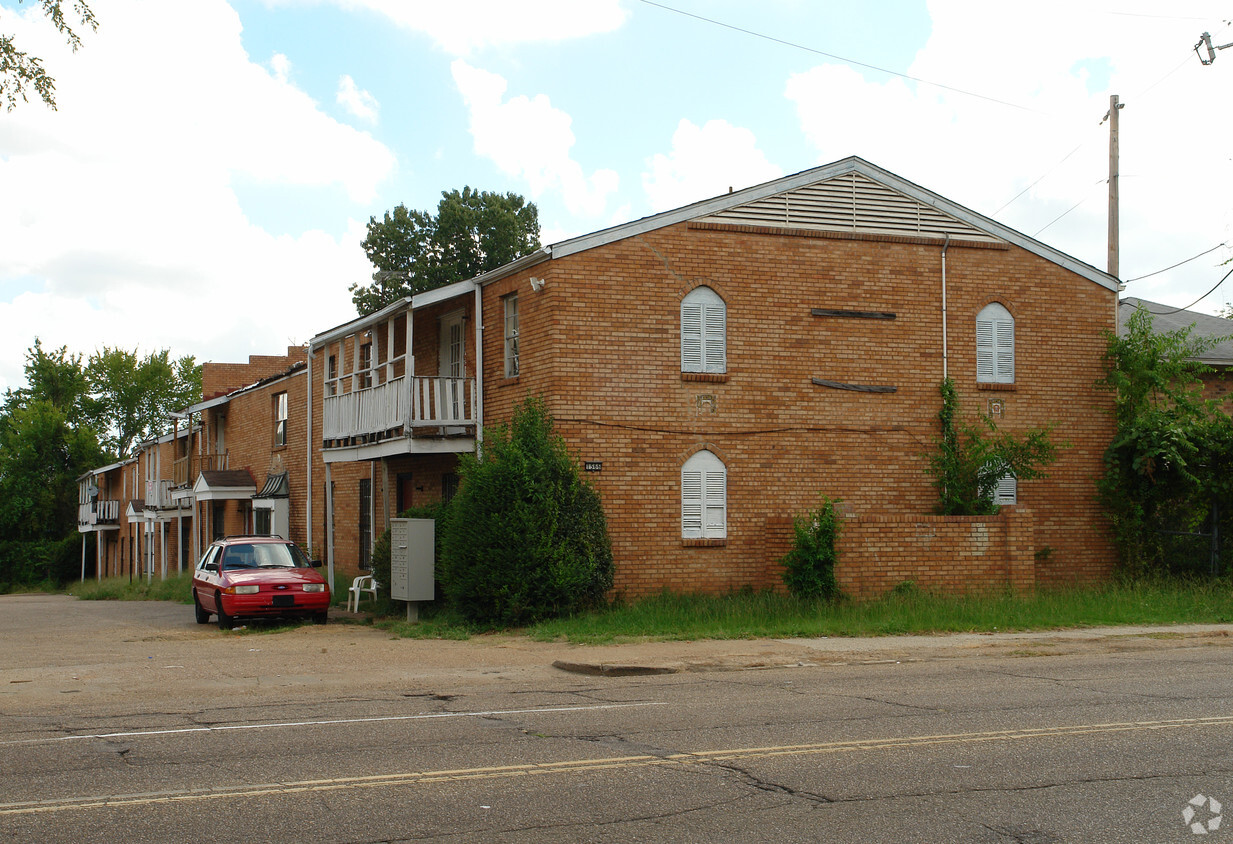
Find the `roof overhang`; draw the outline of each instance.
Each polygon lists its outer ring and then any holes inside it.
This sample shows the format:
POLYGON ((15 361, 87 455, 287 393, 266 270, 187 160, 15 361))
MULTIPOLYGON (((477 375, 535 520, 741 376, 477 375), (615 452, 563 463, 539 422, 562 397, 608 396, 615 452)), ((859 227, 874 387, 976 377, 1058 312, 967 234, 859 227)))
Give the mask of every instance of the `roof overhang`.
POLYGON ((256 492, 256 485, 246 470, 224 470, 222 471, 202 471, 192 488, 193 496, 197 501, 251 499, 256 492))
POLYGON ((474 292, 480 278, 461 281, 410 296, 400 297, 374 313, 356 318, 326 331, 312 338, 309 343, 310 350, 316 349, 385 322, 408 308, 414 310, 474 292))

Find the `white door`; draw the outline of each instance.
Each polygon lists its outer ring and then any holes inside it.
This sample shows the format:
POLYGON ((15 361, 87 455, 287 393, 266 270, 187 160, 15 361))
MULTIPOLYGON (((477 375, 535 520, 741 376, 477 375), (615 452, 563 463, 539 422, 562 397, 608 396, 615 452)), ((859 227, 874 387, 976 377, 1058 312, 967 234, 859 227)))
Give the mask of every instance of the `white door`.
MULTIPOLYGON (((453 421, 464 419, 465 403, 463 399, 463 390, 465 386, 464 334, 465 312, 456 311, 441 318, 440 326, 439 377, 439 391, 436 397, 439 403, 435 409, 440 419, 453 421)), ((447 430, 447 433, 456 433, 456 430, 447 430)))

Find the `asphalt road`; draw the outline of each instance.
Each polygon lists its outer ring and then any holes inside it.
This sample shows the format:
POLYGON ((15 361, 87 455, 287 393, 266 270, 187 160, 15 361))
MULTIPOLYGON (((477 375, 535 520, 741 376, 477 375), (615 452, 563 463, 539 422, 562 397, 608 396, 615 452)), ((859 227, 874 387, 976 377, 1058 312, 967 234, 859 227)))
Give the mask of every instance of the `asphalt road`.
POLYGON ((533 643, 514 637, 484 637, 464 643, 396 641, 368 627, 336 623, 270 634, 197 627, 186 605, 86 603, 46 596, 0 598, 0 840, 29 841, 569 841, 1120 842, 1233 840, 1223 823, 1225 801, 1233 814, 1233 644, 1229 627, 1101 631, 1061 635, 663 644, 599 648, 533 643), (669 669, 663 674, 579 674, 552 664, 669 669))

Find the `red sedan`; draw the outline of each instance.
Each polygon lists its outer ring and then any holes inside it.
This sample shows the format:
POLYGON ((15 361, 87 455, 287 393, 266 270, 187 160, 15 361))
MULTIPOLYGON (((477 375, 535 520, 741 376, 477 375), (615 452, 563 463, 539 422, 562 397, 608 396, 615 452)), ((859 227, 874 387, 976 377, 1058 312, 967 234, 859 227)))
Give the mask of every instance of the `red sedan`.
POLYGON ((326 623, 330 597, 329 587, 319 570, 321 562, 309 560, 295 544, 279 537, 259 536, 242 536, 218 540, 211 544, 194 571, 192 589, 197 623, 206 624, 214 614, 221 629, 230 629, 238 617, 310 617, 318 624, 326 623))

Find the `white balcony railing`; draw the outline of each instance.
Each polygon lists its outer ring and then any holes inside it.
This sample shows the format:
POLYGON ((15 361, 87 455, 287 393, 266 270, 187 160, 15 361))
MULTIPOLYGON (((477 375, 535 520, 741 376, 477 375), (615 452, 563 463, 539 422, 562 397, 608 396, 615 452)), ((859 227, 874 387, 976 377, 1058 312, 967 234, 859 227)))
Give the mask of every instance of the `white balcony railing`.
POLYGON ((147 508, 165 508, 173 505, 171 493, 175 483, 171 480, 147 480, 144 503, 147 508))
POLYGON ((118 524, 120 505, 120 500, 95 500, 97 501, 80 504, 78 522, 80 527, 92 526, 102 524, 118 524))
POLYGON ((475 425, 476 388, 475 379, 443 377, 399 377, 382 384, 352 392, 325 397, 323 401, 323 439, 334 440, 385 433, 401 427, 407 433, 415 427, 455 427, 475 425))

